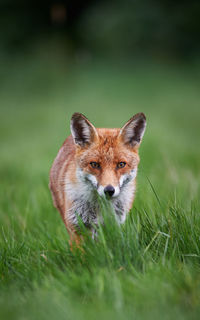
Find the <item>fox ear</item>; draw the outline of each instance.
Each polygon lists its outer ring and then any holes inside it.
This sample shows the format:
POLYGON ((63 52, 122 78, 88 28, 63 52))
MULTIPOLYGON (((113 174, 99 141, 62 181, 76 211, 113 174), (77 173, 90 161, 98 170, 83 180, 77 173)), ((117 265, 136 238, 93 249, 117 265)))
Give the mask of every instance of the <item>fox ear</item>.
POLYGON ((71 122, 71 126, 70 124, 71 130, 71 131, 75 144, 79 145, 83 147, 92 143, 97 135, 96 129, 84 115, 80 113, 75 113, 72 115, 71 122))
POLYGON ((140 144, 145 131, 146 123, 146 118, 144 114, 142 113, 138 113, 132 117, 122 128, 120 132, 120 135, 122 139, 125 144, 128 144, 133 147, 135 146, 139 146, 139 144, 140 144))

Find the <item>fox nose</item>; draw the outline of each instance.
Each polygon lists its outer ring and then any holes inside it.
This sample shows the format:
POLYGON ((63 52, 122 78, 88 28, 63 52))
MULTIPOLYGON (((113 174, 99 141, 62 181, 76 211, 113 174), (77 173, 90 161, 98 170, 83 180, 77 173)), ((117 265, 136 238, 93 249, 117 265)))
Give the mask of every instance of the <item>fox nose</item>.
POLYGON ((115 192, 115 188, 111 185, 107 185, 104 189, 104 191, 105 195, 109 195, 111 198, 115 192))

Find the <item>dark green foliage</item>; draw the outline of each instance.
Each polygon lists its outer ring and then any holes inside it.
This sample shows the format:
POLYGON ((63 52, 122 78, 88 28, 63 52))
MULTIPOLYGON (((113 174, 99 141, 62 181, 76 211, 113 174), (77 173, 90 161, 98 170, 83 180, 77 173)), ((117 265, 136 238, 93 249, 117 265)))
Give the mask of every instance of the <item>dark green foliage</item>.
POLYGON ((199 36, 200 38, 200 4, 198 0, 183 1, 173 0, 158 1, 152 0, 112 0, 108 1, 88 0, 83 1, 79 0, 74 1, 66 0, 58 1, 52 0, 38 1, 28 0, 30 1, 21 0, 17 3, 13 0, 0 0, 0 25, 1 29, 0 36, 1 38, 0 47, 10 53, 26 50, 39 40, 43 42, 46 37, 55 37, 62 39, 62 43, 67 50, 67 52, 71 51, 81 59, 88 58, 92 55, 118 57, 139 57, 143 56, 148 60, 150 56, 159 59, 166 60, 173 59, 182 59, 189 60, 197 57, 200 53, 199 36))

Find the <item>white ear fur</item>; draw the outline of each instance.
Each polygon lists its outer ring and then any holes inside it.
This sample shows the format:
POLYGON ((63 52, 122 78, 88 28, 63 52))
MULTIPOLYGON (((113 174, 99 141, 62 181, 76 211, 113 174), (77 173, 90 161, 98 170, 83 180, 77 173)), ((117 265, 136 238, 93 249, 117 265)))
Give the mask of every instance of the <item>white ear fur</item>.
POLYGON ((97 134, 96 129, 84 115, 80 113, 74 113, 71 119, 71 123, 70 125, 72 136, 74 140, 75 144, 82 146, 88 145, 93 142, 94 139, 97 134))
POLYGON ((146 118, 144 114, 143 113, 139 113, 135 115, 122 127, 122 128, 120 131, 120 136, 121 136, 124 143, 127 144, 131 145, 133 147, 140 144, 145 131, 146 125, 146 118))

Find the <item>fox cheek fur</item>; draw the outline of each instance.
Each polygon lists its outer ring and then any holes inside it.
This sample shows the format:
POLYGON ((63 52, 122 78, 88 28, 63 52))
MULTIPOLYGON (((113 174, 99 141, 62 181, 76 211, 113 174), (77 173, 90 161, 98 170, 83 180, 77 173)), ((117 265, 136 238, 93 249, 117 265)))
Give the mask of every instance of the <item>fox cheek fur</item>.
POLYGON ((80 216, 84 224, 90 228, 93 223, 97 223, 99 214, 99 210, 97 202, 97 193, 101 196, 105 196, 110 199, 110 202, 120 223, 124 222, 127 214, 131 208, 133 203, 136 184, 137 169, 139 161, 138 149, 143 137, 146 125, 146 119, 144 113, 138 113, 133 117, 120 129, 115 129, 95 128, 85 116, 79 113, 75 113, 72 117, 71 122, 71 135, 66 139, 55 160, 50 171, 50 188, 55 207, 59 210, 70 235, 74 235, 77 224, 77 215, 80 216))

